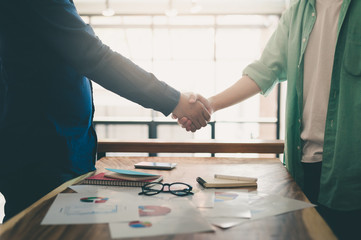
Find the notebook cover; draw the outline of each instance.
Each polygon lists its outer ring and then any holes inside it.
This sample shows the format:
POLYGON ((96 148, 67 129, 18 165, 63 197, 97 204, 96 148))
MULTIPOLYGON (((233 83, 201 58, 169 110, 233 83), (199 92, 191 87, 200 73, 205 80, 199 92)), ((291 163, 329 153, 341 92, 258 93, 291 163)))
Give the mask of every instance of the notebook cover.
POLYGON ((104 172, 87 178, 83 180, 80 184, 87 185, 98 185, 113 186, 117 186, 136 187, 140 187, 150 182, 160 182, 164 179, 161 175, 159 178, 151 180, 135 181, 122 180, 122 179, 109 178, 105 177, 105 173, 104 172))

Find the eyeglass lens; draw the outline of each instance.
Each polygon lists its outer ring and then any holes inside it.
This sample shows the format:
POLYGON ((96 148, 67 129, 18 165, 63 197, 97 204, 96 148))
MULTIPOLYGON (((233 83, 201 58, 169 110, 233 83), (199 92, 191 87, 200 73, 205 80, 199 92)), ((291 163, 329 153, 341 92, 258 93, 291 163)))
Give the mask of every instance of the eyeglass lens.
POLYGON ((192 187, 190 185, 183 183, 174 183, 170 184, 164 183, 166 184, 158 183, 150 183, 142 187, 142 194, 149 195, 153 195, 157 194, 161 192, 169 192, 175 195, 179 196, 183 196, 191 194, 192 187))
POLYGON ((187 185, 180 183, 176 183, 169 185, 169 191, 174 194, 179 195, 188 195, 190 193, 191 189, 187 185))

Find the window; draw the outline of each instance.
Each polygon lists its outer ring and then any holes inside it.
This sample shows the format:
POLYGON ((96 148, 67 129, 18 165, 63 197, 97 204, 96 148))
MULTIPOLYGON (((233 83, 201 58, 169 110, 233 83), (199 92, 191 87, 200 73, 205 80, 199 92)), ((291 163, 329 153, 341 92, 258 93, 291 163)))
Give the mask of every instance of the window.
MULTIPOLYGON (((91 23, 96 33, 102 41, 146 70, 152 72, 160 79, 181 91, 189 91, 198 92, 207 98, 223 90, 231 85, 241 77, 242 71, 246 65, 259 58, 266 43, 276 26, 279 19, 278 15, 199 15, 179 16, 172 18, 164 16, 125 16, 111 17, 83 16, 85 21, 91 23)), ((142 107, 107 91, 94 83, 95 121, 105 119, 117 120, 123 124, 97 124, 96 128, 99 138, 136 139, 148 139, 150 131, 145 123, 150 120, 161 121, 156 130, 156 137, 164 139, 210 139, 212 134, 210 125, 194 133, 188 133, 175 124, 170 117, 166 118, 160 113, 142 107)), ((241 139, 278 139, 279 125, 278 92, 274 91, 266 98, 258 95, 242 103, 217 112, 212 118, 215 127, 214 138, 222 140, 241 139)))

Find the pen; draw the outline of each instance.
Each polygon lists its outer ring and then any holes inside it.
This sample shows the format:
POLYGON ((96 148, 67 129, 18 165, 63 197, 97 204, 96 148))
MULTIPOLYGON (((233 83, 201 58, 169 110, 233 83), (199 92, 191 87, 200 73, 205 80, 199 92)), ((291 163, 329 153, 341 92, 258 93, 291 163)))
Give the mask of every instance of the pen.
POLYGON ((205 185, 206 183, 207 182, 200 177, 198 177, 197 176, 196 181, 205 188, 206 186, 205 185))
POLYGON ((241 181, 256 182, 257 180, 257 178, 245 177, 237 176, 223 175, 219 174, 215 174, 214 177, 219 179, 223 179, 236 180, 241 181))

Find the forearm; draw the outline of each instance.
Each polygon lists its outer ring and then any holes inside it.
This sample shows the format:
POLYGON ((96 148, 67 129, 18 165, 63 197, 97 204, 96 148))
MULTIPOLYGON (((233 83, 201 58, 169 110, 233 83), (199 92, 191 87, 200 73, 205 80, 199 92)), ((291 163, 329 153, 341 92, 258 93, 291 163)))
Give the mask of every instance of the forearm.
POLYGON ((209 98, 209 101, 212 108, 214 112, 220 110, 238 103, 253 96, 261 91, 259 87, 251 78, 246 75, 245 75, 233 85, 227 89, 220 93, 209 98))
POLYGON ((164 82, 158 80, 153 74, 146 71, 124 57, 115 53, 109 61, 104 61, 103 67, 88 75, 93 80, 101 85, 105 88, 127 99, 137 103, 144 107, 153 109, 162 112, 165 116, 171 113, 179 102, 180 94, 177 90, 168 85, 164 82))

